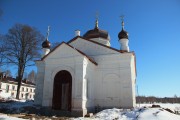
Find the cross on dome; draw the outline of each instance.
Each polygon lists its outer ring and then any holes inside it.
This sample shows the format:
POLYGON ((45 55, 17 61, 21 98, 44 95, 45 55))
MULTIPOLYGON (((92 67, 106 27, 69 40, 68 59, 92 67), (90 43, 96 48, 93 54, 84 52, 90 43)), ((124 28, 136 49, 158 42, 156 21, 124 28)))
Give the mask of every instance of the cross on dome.
POLYGON ((122 26, 122 29, 124 29, 124 15, 119 16, 121 17, 122 23, 121 22, 122 26))
POLYGON ((48 40, 50 30, 50 26, 48 26, 47 35, 46 36, 46 40, 48 40))
POLYGON ((98 29, 98 24, 99 14, 100 13, 96 12, 96 17, 95 28, 98 29))
POLYGON ((122 23, 121 22, 122 26, 122 30, 119 32, 118 36, 119 40, 124 38, 127 39, 128 39, 128 32, 124 30, 124 15, 119 16, 121 17, 122 23))

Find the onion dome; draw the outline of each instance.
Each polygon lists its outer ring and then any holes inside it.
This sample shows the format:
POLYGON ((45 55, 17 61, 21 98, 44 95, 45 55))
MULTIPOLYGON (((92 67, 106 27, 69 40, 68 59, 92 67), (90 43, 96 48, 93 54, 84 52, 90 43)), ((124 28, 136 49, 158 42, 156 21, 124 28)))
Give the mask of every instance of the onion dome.
POLYGON ((120 39, 124 39, 122 38, 128 39, 128 32, 126 32, 123 28, 120 33, 119 31, 118 38, 120 39))
POLYGON ((121 32, 119 32, 118 36, 119 40, 124 38, 127 39, 128 39, 128 32, 124 30, 124 21, 122 19, 122 28, 121 32))
POLYGON ((42 44, 42 48, 50 48, 51 45, 49 41, 46 39, 42 44))
POLYGON ((96 38, 103 38, 109 40, 109 36, 107 31, 103 30, 100 30, 98 27, 98 20, 96 20, 95 28, 86 32, 83 36, 83 37, 87 39, 96 38))

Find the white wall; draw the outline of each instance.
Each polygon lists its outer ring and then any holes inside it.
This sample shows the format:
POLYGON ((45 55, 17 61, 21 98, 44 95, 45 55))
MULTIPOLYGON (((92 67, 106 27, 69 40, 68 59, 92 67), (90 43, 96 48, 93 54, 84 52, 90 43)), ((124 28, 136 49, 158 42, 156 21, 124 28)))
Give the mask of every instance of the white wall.
POLYGON ((94 106, 96 106, 98 105, 102 107, 127 107, 125 108, 133 107, 132 103, 134 103, 132 97, 134 95, 135 95, 132 90, 136 86, 132 86, 132 80, 131 76, 132 76, 131 72, 136 72, 132 70, 131 69, 131 60, 133 55, 130 53, 124 53, 122 54, 103 55, 101 56, 92 56, 98 64, 97 68, 96 66, 96 71, 93 79, 94 85, 94 106))
POLYGON ((72 48, 64 44, 58 48, 43 61, 37 61, 36 63, 38 68, 38 72, 36 80, 38 82, 35 84, 40 84, 42 85, 37 85, 36 91, 37 95, 42 93, 42 97, 36 97, 35 101, 37 102, 35 103, 39 103, 44 106, 48 106, 51 107, 52 105, 53 92, 54 78, 57 73, 62 70, 66 70, 69 71, 72 77, 72 110, 77 111, 83 111, 81 112, 87 111, 86 108, 86 101, 87 101, 85 89, 87 88, 86 85, 86 71, 87 65, 95 66, 94 64, 90 62, 87 58, 72 48))
POLYGON ((70 43, 75 49, 72 48, 64 44, 60 46, 46 58, 42 61, 37 61, 38 72, 37 79, 37 84, 42 84, 37 88, 37 92, 43 96, 38 98, 41 99, 36 101, 43 101, 40 103, 44 106, 52 106, 53 84, 55 75, 62 70, 66 70, 70 72, 72 76, 72 110, 86 111, 86 108, 91 109, 98 105, 102 107, 124 107, 129 108, 134 107, 135 103, 135 78, 136 80, 134 57, 133 53, 121 53, 117 51, 98 45, 88 41, 83 40, 79 37, 78 40, 70 43), (95 61, 97 62, 97 66, 90 61, 84 56, 79 53, 75 50, 76 48, 80 50, 86 54, 95 61))

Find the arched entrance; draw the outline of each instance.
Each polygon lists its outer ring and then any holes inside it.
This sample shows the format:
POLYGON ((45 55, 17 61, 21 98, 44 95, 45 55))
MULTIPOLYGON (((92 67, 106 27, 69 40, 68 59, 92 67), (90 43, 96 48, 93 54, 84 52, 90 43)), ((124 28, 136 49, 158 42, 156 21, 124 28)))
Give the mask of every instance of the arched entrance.
POLYGON ((69 110, 70 112, 71 108, 71 102, 72 86, 72 78, 71 74, 67 71, 65 70, 61 70, 63 71, 58 72, 55 76, 54 80, 53 93, 52 108, 58 110, 69 110))

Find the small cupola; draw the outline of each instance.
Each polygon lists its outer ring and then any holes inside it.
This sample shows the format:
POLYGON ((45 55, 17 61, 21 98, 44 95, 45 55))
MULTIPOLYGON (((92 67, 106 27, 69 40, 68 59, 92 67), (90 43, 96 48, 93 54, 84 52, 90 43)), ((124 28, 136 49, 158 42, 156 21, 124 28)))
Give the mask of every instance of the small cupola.
POLYGON ((121 32, 119 32, 118 36, 119 40, 124 38, 127 39, 128 39, 128 32, 124 30, 124 21, 122 19, 122 28, 121 32))
POLYGON ((51 45, 49 41, 46 39, 42 44, 42 48, 50 48, 51 45))
POLYGON ((42 57, 43 57, 49 53, 50 51, 51 44, 48 39, 50 30, 50 26, 48 26, 48 29, 46 39, 42 44, 43 52, 42 57))
POLYGON ((128 52, 129 52, 129 47, 128 42, 129 44, 128 36, 128 32, 124 30, 124 20, 122 15, 122 29, 119 33, 118 35, 120 46, 120 50, 122 50, 128 52))

